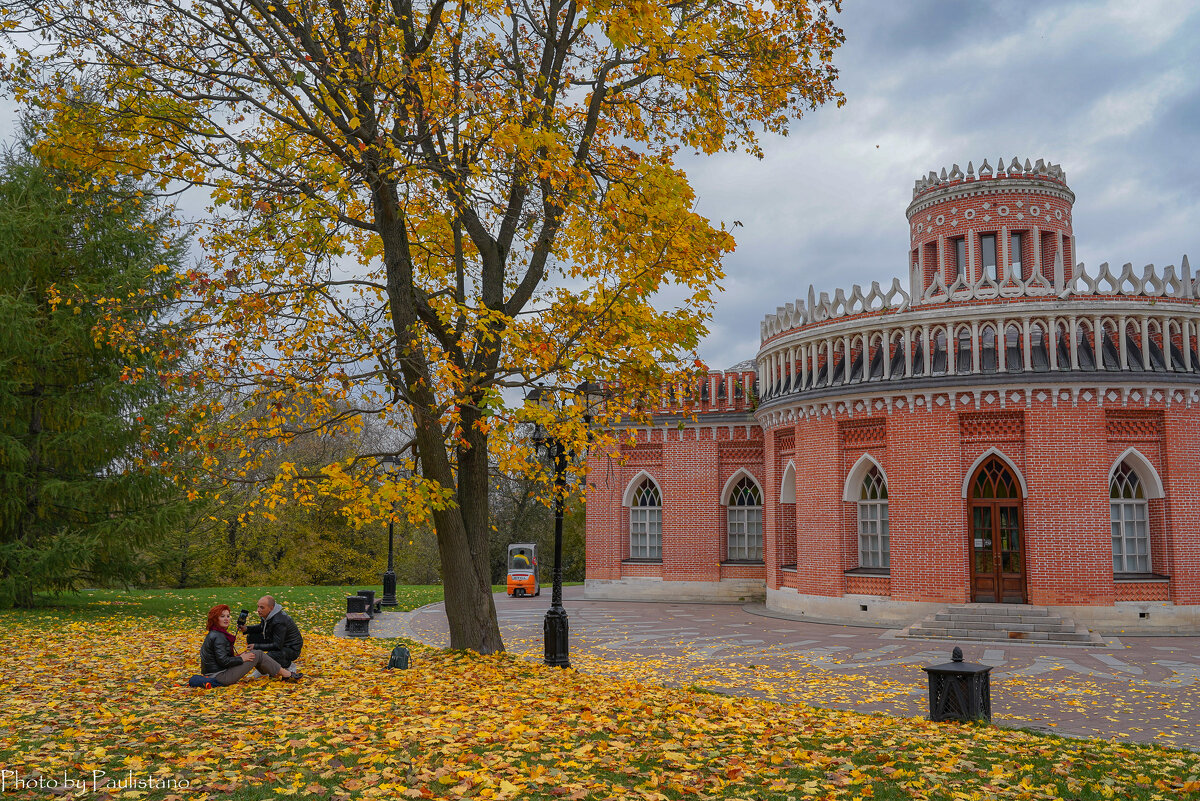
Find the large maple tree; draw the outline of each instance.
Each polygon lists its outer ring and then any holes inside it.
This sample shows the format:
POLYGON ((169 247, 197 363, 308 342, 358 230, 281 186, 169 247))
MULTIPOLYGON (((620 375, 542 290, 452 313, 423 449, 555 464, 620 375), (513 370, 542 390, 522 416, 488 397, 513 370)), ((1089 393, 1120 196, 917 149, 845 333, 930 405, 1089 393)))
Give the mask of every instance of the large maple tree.
MULTIPOLYGON (((285 462, 266 483, 265 507, 287 496, 305 502, 317 491, 341 494, 349 515, 365 521, 398 499, 411 516, 431 515, 438 535, 452 647, 488 652, 503 648, 488 583, 488 453, 515 463, 517 424, 535 417, 577 447, 586 441, 578 406, 554 412, 508 408, 501 392, 536 382, 564 390, 588 378, 627 389, 604 407, 609 418, 630 413, 634 397, 685 367, 704 329, 723 254, 734 246, 729 232, 695 212, 695 196, 676 160, 679 149, 708 153, 741 148, 759 154, 761 132, 782 133, 807 109, 840 100, 832 58, 843 36, 832 17, 838 0, 702 0, 675 2, 320 0, 10 0, 4 5, 9 36, 8 84, 20 98, 47 108, 53 121, 42 145, 74 158, 92 175, 153 177, 167 188, 183 184, 207 187, 211 201, 202 238, 204 262, 193 271, 196 343, 204 350, 203 380, 272 413, 239 417, 237 408, 196 411, 221 422, 192 441, 201 454, 233 451, 243 480, 257 479, 272 436, 294 437, 381 414, 411 438, 414 474, 375 490, 352 458, 313 475, 285 462), (50 44, 27 45, 32 28, 48 33, 50 44)), ((231 463, 211 456, 210 469, 231 463)))

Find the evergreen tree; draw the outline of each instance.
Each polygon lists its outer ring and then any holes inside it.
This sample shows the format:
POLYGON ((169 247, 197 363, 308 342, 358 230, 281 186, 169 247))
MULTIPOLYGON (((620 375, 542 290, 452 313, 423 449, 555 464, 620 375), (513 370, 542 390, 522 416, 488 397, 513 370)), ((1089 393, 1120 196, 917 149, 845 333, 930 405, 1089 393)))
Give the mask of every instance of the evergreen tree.
POLYGON ((88 585, 135 580, 143 549, 176 518, 182 501, 159 463, 175 454, 166 438, 167 396, 150 365, 164 354, 167 323, 182 250, 168 218, 155 209, 154 200, 136 186, 100 186, 54 169, 22 147, 0 156, 0 607, 32 605, 35 592, 71 590, 88 585), (125 336, 120 344, 108 336, 113 332, 125 336))

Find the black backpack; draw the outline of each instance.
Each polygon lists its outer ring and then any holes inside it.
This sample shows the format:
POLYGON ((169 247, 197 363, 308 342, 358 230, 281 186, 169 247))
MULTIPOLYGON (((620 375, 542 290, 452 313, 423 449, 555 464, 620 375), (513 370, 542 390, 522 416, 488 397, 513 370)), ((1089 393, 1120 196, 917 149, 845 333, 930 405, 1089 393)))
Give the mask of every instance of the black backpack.
POLYGON ((408 648, 400 644, 393 649, 387 665, 387 669, 398 669, 405 670, 410 667, 410 653, 408 648))

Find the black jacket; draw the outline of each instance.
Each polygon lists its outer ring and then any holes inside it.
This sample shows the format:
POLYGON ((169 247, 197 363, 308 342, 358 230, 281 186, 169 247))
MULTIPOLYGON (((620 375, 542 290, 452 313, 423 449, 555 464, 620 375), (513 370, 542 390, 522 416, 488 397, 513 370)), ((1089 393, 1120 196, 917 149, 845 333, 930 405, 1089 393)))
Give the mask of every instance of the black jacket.
POLYGON ((293 620, 281 607, 278 612, 268 616, 264 622, 247 627, 246 631, 247 641, 254 644, 254 649, 264 651, 283 667, 299 658, 303 644, 302 634, 293 620))
POLYGON ((242 658, 234 653, 232 645, 224 633, 216 631, 209 631, 203 643, 201 650, 201 673, 205 675, 212 675, 228 668, 239 666, 243 663, 242 658))

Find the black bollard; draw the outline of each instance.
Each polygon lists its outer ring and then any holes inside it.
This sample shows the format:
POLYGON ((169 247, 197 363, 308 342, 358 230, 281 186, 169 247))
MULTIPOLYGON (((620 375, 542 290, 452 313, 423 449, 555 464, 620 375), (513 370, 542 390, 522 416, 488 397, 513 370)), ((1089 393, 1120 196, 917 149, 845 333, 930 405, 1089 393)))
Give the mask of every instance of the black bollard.
POLYGON ((990 680, 989 676, 992 666, 964 662, 961 648, 955 647, 952 653, 952 662, 922 668, 929 675, 929 720, 936 722, 951 720, 965 721, 982 719, 991 722, 990 680))

